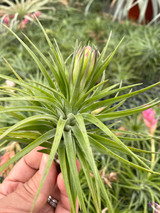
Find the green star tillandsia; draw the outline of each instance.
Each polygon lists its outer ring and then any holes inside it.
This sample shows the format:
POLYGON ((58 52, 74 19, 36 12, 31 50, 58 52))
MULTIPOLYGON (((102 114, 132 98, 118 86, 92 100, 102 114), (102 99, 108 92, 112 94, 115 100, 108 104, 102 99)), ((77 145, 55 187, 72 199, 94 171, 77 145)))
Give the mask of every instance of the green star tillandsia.
POLYGON ((88 211, 87 203, 87 199, 81 185, 76 165, 76 159, 78 159, 85 176, 91 195, 96 213, 102 212, 101 201, 101 196, 105 202, 109 213, 113 213, 114 211, 107 188, 105 186, 97 168, 92 148, 97 150, 97 151, 111 156, 122 162, 139 169, 154 173, 146 163, 144 159, 140 158, 135 151, 144 152, 125 145, 118 135, 116 135, 112 126, 103 123, 141 112, 160 102, 155 100, 147 104, 130 109, 120 110, 119 109, 126 99, 143 92, 159 84, 159 83, 153 85, 137 91, 130 90, 137 85, 121 86, 122 84, 108 85, 108 80, 105 79, 105 71, 121 42, 111 54, 106 57, 106 53, 111 35, 109 36, 108 41, 101 53, 89 46, 85 47, 76 44, 73 54, 65 61, 63 57, 56 41, 52 44, 43 27, 39 23, 50 48, 49 58, 44 55, 32 42, 28 37, 24 35, 25 38, 32 48, 31 48, 20 38, 12 31, 11 32, 19 41, 28 52, 35 62, 44 77, 44 82, 33 81, 29 81, 20 77, 7 61, 6 61, 17 78, 10 77, 0 74, 0 79, 9 80, 15 83, 14 92, 9 90, 9 87, 1 87, 1 93, 4 96, 0 98, 0 102, 12 103, 14 101, 19 102, 18 106, 8 106, 0 108, 0 113, 8 113, 18 120, 13 125, 0 128, 0 134, 1 146, 5 145, 6 141, 10 141, 14 140, 19 142, 25 144, 25 147, 0 168, 0 172, 7 168, 10 164, 19 159, 36 147, 41 146, 45 148, 40 152, 49 153, 49 159, 38 191, 33 206, 33 208, 55 155, 58 152, 61 170, 71 206, 71 213, 76 213, 76 199, 78 199, 81 208, 84 213, 88 211), (132 161, 128 161, 126 156, 130 156, 130 159, 135 159, 134 164, 132 161), (102 110, 95 111, 100 108, 102 110), (94 179, 91 176, 92 172, 94 179))

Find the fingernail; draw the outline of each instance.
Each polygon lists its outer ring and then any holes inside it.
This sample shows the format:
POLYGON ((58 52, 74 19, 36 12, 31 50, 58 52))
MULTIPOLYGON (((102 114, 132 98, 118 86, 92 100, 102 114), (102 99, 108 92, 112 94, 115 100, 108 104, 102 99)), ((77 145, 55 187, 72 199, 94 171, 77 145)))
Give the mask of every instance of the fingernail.
POLYGON ((44 173, 45 168, 48 161, 49 156, 47 154, 43 154, 41 161, 41 162, 40 166, 39 171, 42 176, 44 173))

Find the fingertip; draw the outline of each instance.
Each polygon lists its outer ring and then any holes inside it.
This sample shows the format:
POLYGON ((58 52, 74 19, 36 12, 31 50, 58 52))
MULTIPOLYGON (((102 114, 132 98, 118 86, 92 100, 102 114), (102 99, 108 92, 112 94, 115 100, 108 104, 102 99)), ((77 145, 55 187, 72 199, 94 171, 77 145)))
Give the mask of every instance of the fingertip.
POLYGON ((63 212, 68 212, 69 211, 70 213, 70 205, 69 198, 68 198, 64 183, 62 173, 60 173, 57 178, 57 185, 59 189, 60 193, 60 199, 58 203, 58 205, 56 209, 56 213, 57 212, 62 212, 62 208, 63 210, 63 212), (60 210, 61 208, 61 211, 60 210))
MULTIPOLYGON (((65 187, 62 173, 59 173, 58 177, 57 178, 57 183, 58 187, 62 194, 66 195, 67 196, 66 188, 65 187)), ((80 164, 79 160, 76 160, 76 163, 78 172, 79 172, 81 168, 81 164, 80 164)))
POLYGON ((59 173, 58 177, 57 178, 57 185, 60 191, 63 195, 67 196, 67 194, 64 183, 62 173, 59 173))
POLYGON ((50 156, 46 154, 42 154, 44 155, 42 156, 40 165, 39 172, 42 176, 43 174, 48 161, 49 157, 50 156))

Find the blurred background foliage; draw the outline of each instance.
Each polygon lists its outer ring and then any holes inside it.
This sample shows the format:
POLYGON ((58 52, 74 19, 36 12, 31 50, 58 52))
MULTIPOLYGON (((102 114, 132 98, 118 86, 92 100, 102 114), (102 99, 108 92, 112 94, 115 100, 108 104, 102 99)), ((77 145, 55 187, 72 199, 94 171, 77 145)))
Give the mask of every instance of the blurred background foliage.
MULTIPOLYGON (((152 4, 152 16, 150 21, 146 20, 146 11, 148 6, 136 1, 128 0, 129 8, 123 1, 109 0, 52 0, 46 1, 47 9, 43 10, 43 14, 40 12, 39 18, 52 42, 56 38, 65 59, 72 53, 76 40, 81 41, 83 45, 91 44, 101 51, 108 39, 110 32, 112 32, 111 40, 109 44, 108 53, 112 51, 124 36, 124 40, 108 67, 106 71, 106 76, 110 84, 120 82, 124 85, 136 83, 144 83, 140 87, 150 85, 160 80, 160 29, 158 24, 159 16, 159 9, 158 0, 150 1, 145 1, 152 4), (139 13, 136 19, 130 18, 129 11, 135 7, 138 7, 139 13)), ((100 155, 95 151, 95 155, 97 159, 97 165, 106 184, 106 190, 110 191, 110 196, 115 207, 115 213, 142 213, 153 212, 147 202, 156 202, 160 204, 160 177, 136 170, 118 162, 107 156, 100 155)), ((40 82, 43 80, 39 73, 37 67, 29 55, 14 37, 4 27, 1 23, 10 27, 9 23, 6 23, 4 18, 8 16, 7 10, 3 11, 3 6, 8 7, 7 1, 0 1, 0 16, 1 20, 0 31, 0 74, 14 75, 3 59, 4 56, 21 77, 26 77, 33 80, 38 78, 40 82)), ((142 114, 135 116, 131 116, 120 121, 116 124, 120 134, 130 130, 134 133, 132 141, 124 140, 126 144, 132 143, 136 148, 143 147, 144 150, 151 150, 150 140, 142 141, 135 135, 138 133, 149 134, 143 120, 142 114)), ((47 57, 48 48, 42 32, 35 20, 25 17, 29 14, 27 12, 22 19, 28 18, 24 27, 20 29, 15 21, 14 29, 19 36, 22 37, 22 33, 26 34, 38 47, 47 57)), ((126 102, 123 109, 127 106, 131 108, 137 106, 155 98, 160 97, 160 87, 157 86, 148 92, 131 99, 126 102)), ((84 176, 80 173, 83 186, 86 196, 86 202, 91 204, 88 212, 95 213, 95 211, 92 207, 92 202, 89 190, 86 186, 84 176)), ((10 125, 14 122, 11 116, 0 115, 0 125, 2 128, 4 124, 10 125)), ((156 151, 159 152, 160 148, 159 144, 160 124, 158 120, 155 136, 156 151)), ((160 171, 160 161, 157 156, 155 166, 155 171, 160 171)), ((156 118, 160 118, 160 107, 156 106, 154 109, 156 113, 156 118)), ((142 153, 142 157, 150 160, 150 153, 142 153)), ((103 204, 103 199, 102 204, 105 213, 107 209, 103 204)), ((35 12, 42 11, 40 7, 35 12)), ((2 86, 6 83, 0 80, 2 86)), ((5 150, 0 150, 3 155, 5 150)), ((33 2, 28 0, 24 2, 33 2)), ((9 1, 15 3, 15 1, 9 1)))

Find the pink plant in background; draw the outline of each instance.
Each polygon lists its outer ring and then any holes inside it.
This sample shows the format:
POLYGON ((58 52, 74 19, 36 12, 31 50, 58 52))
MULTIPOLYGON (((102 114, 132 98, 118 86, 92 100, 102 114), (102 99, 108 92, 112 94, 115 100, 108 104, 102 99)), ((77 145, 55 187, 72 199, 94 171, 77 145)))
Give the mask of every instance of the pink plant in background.
POLYGON ((20 26, 21 29, 24 29, 29 21, 30 21, 29 18, 30 16, 31 18, 31 14, 29 14, 31 13, 27 14, 27 16, 21 21, 20 26))
POLYGON ((27 24, 29 21, 28 17, 27 19, 26 17, 23 21, 24 24, 27 24))
POLYGON ((38 11, 34 13, 32 17, 33 17, 33 20, 35 20, 36 16, 38 19, 41 13, 38 11))
POLYGON ((29 21, 28 17, 27 19, 26 17, 25 19, 21 21, 20 26, 21 29, 24 29, 29 21))
POLYGON ((148 109, 142 112, 144 120, 145 125, 149 128, 151 134, 154 134, 155 131, 157 126, 158 119, 155 118, 155 111, 151 108, 148 109))
POLYGON ((148 204, 154 209, 154 213, 160 213, 160 205, 154 202, 153 201, 151 205, 150 201, 148 204), (154 207, 154 205, 155 205, 155 206, 154 207))
POLYGON ((4 24, 6 24, 8 27, 9 23, 9 17, 7 16, 5 16, 3 20, 4 24))
POLYGON ((40 12, 38 11, 36 12, 35 12, 34 16, 36 16, 38 18, 40 16, 40 12))

